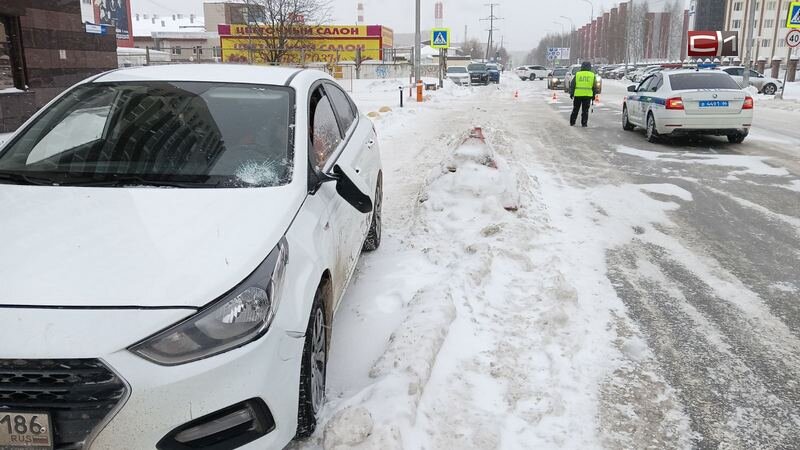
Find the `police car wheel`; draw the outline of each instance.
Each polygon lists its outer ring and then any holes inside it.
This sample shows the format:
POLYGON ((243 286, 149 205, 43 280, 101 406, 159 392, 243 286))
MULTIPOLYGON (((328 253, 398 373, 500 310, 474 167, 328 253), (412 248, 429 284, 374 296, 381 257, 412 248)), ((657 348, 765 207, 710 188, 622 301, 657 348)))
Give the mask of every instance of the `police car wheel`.
POLYGON ((646 134, 647 140, 652 143, 658 142, 659 138, 658 133, 656 129, 656 125, 654 117, 652 113, 649 113, 647 121, 646 134))
POLYGON ((626 105, 623 109, 622 120, 622 126, 625 131, 630 131, 634 130, 635 126, 629 121, 627 106, 626 105))

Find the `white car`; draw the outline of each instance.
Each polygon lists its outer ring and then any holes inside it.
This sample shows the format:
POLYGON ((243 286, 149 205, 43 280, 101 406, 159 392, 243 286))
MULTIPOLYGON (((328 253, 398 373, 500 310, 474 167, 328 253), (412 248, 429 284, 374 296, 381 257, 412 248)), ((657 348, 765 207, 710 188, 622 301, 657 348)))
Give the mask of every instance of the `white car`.
POLYGON ((380 244, 382 179, 380 154, 374 127, 333 79, 319 71, 239 65, 177 65, 125 69, 96 76, 69 89, 30 119, 0 150, 0 343, 0 449, 17 442, 37 442, 36 449, 281 449, 294 438, 311 435, 324 400, 326 368, 332 320, 362 250, 373 250, 380 244))
POLYGON ((534 81, 538 79, 542 80, 547 78, 549 73, 548 69, 543 66, 535 65, 530 65, 526 66, 521 66, 515 69, 515 73, 522 81, 527 80, 534 81))
POLYGON ((466 67, 460 66, 452 66, 447 68, 446 74, 446 78, 452 81, 458 85, 470 85, 470 76, 469 72, 466 67))
POLYGON ((678 70, 654 73, 637 86, 632 85, 627 88, 630 93, 623 103, 622 125, 625 130, 631 131, 637 126, 645 128, 647 139, 651 142, 656 142, 662 137, 695 134, 726 136, 731 143, 741 143, 747 136, 752 123, 754 102, 727 73, 719 71, 678 70))
MULTIPOLYGON (((759 93, 762 93, 766 95, 773 95, 783 89, 783 81, 762 74, 754 70, 750 69, 750 73, 749 84, 757 88, 759 93)), ((723 67, 722 70, 730 75, 738 83, 740 87, 744 88, 744 71, 747 70, 743 67, 723 67)))

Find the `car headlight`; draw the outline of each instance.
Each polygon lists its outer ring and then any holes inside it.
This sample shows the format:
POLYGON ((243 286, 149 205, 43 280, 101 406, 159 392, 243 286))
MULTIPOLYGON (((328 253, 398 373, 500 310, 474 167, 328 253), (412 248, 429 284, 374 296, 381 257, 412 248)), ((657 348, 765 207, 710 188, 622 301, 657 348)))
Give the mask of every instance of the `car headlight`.
POLYGON ((240 347, 261 337, 266 333, 275 316, 279 302, 279 295, 285 280, 285 270, 288 259, 288 244, 284 237, 253 273, 235 288, 194 315, 130 347, 130 351, 144 358, 160 365, 171 366, 192 362, 225 352, 240 347))

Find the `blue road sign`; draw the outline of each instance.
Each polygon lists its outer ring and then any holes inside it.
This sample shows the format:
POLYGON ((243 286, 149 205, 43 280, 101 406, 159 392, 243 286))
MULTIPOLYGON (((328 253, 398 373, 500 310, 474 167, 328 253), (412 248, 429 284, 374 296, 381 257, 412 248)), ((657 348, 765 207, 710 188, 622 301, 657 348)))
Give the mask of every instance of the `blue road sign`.
POLYGON ((787 28, 800 28, 800 1, 796 1, 789 4, 789 11, 787 19, 787 28))
POLYGON ((431 47, 435 49, 448 49, 450 46, 450 38, 451 34, 449 29, 442 28, 432 29, 431 47))

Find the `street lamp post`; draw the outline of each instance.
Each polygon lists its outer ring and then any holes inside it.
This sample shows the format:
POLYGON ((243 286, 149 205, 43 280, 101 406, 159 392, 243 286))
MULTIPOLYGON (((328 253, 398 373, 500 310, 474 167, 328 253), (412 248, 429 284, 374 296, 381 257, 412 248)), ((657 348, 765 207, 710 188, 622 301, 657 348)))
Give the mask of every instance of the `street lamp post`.
POLYGON ((560 16, 560 18, 565 19, 569 21, 571 26, 568 42, 568 46, 570 49, 570 56, 569 61, 571 64, 572 60, 572 48, 573 44, 571 38, 572 40, 572 35, 575 30, 575 25, 574 21, 570 18, 566 16, 560 16))
POLYGON ((591 13, 589 21, 590 24, 593 19, 594 19, 594 6, 592 1, 588 0, 582 0, 583 2, 588 3, 591 7, 591 13))

